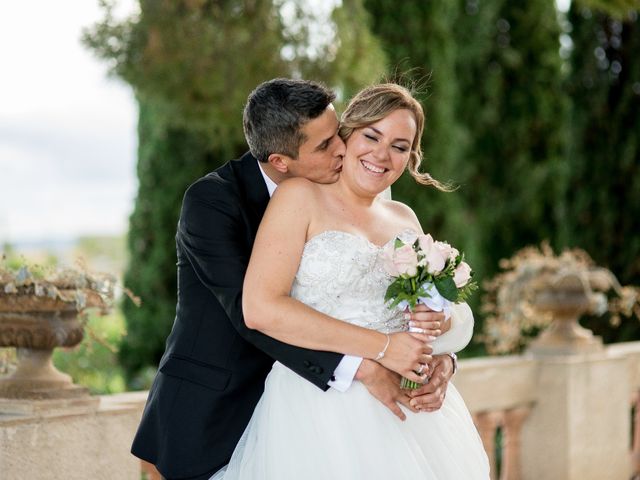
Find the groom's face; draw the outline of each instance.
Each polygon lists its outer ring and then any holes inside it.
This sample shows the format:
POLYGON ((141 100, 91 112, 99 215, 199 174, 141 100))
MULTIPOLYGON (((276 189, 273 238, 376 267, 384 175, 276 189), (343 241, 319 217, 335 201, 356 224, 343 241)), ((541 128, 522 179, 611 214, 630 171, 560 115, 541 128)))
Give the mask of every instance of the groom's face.
POLYGON ((345 152, 345 145, 337 133, 338 129, 338 119, 333 105, 329 105, 323 114, 307 123, 302 129, 305 139, 300 147, 297 159, 287 158, 288 176, 297 177, 303 177, 317 183, 332 183, 338 180, 342 166, 342 158, 345 152))

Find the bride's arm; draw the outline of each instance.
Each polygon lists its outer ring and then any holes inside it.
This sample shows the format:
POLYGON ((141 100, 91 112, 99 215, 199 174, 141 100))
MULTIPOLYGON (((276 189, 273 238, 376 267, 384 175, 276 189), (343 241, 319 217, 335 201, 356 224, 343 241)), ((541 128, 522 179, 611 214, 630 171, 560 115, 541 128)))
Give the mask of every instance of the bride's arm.
MULTIPOLYGON (((387 341, 385 334, 337 320, 313 309, 289 296, 292 284, 300 262, 314 208, 318 208, 315 199, 319 187, 304 179, 291 179, 280 185, 270 202, 257 234, 243 286, 243 312, 247 326, 286 343, 315 350, 331 351, 373 359, 383 350, 387 341)), ((381 364, 407 377, 417 377, 414 372, 431 350, 425 346, 425 339, 402 333, 393 335, 381 364)))

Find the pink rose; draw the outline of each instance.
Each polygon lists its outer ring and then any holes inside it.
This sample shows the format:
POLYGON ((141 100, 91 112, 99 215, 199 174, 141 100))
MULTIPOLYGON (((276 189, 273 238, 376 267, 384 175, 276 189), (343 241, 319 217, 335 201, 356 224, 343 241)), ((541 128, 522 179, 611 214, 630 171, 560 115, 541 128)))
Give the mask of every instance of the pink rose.
POLYGON ((382 252, 382 258, 383 266, 385 270, 390 276, 397 277, 400 275, 396 266, 394 262, 394 257, 395 249, 394 242, 389 242, 384 248, 382 252))
POLYGON ((465 262, 461 262, 454 271, 454 282, 458 288, 465 286, 469 281, 471 277, 471 267, 465 262))
POLYGON ((401 247, 394 250, 393 263, 399 275, 414 276, 417 274, 418 259, 417 254, 411 245, 404 245, 401 247))
POLYGON ((446 261, 449 257, 450 253, 449 249, 444 248, 445 244, 448 248, 448 245, 441 242, 435 242, 430 234, 429 234, 418 237, 420 247, 424 255, 424 258, 427 263, 427 271, 431 274, 436 274, 440 272, 444 269, 446 261))
POLYGON ((445 242, 438 241, 434 242, 435 249, 436 248, 447 258, 445 259, 450 259, 454 253, 454 251, 457 256, 457 250, 451 246, 447 243, 445 242))

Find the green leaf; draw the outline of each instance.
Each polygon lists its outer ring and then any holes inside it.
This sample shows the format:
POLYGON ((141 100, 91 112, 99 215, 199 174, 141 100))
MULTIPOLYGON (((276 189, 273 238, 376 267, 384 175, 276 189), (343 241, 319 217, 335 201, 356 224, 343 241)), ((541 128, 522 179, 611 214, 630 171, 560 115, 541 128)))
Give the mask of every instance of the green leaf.
POLYGON ((439 293, 446 299, 453 302, 457 301, 458 295, 458 290, 452 277, 448 276, 442 276, 434 279, 434 284, 439 293))
POLYGON ((396 280, 389 285, 385 294, 385 301, 387 301, 398 296, 403 290, 403 283, 396 280))

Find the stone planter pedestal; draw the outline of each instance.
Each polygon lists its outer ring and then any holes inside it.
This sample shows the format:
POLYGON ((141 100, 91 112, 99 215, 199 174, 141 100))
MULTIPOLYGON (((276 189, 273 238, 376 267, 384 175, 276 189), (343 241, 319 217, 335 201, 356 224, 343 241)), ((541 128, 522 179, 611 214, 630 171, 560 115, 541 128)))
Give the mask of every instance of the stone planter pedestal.
POLYGON ((566 355, 602 352, 603 348, 602 338, 596 336, 589 330, 579 325, 578 320, 581 316, 591 310, 593 301, 590 288, 583 284, 582 279, 574 275, 568 275, 551 284, 537 288, 531 305, 541 314, 552 316, 552 323, 529 345, 528 352, 537 356, 552 355, 566 355))
MULTIPOLYGON (((39 410, 38 405, 49 400, 66 405, 76 405, 85 408, 97 405, 97 400, 91 397, 87 388, 73 384, 70 376, 57 370, 51 360, 55 347, 72 347, 80 343, 84 334, 84 322, 80 316, 75 304, 56 299, 31 295, 10 294, 0 296, 0 347, 16 347, 18 359, 17 369, 12 373, 0 378, 0 411, 7 413, 26 413, 24 408, 39 410)), ((86 305, 92 307, 104 306, 102 300, 96 292, 82 291, 86 298, 86 305)))

